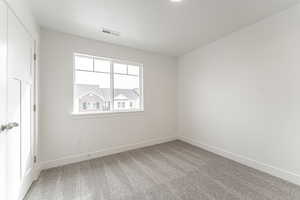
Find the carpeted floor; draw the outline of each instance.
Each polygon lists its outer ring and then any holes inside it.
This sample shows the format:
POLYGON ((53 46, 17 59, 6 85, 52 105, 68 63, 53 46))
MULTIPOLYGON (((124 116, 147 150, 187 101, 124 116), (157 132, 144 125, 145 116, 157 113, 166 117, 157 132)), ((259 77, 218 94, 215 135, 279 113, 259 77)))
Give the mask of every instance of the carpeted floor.
POLYGON ((29 200, 212 200, 235 200, 239 199, 248 200, 300 200, 300 187, 229 160, 180 141, 166 143, 123 153, 43 171, 38 182, 34 183, 26 198, 29 200))

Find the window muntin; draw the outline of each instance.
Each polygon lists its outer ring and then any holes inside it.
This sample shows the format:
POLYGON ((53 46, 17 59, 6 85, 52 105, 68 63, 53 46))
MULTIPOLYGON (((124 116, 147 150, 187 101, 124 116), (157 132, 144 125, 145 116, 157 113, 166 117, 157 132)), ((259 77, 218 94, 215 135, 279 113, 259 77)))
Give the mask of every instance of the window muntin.
POLYGON ((110 73, 101 73, 89 71, 82 71, 76 70, 75 73, 75 84, 90 85, 98 85, 102 87, 100 88, 110 88, 111 81, 110 80, 111 76, 110 73))
POLYGON ((127 74, 127 65, 125 64, 118 63, 114 63, 114 73, 119 74, 127 74))
POLYGON ((93 56, 88 56, 80 54, 74 54, 74 113, 100 113, 126 111, 138 111, 143 110, 142 65, 129 63, 127 62, 112 60, 114 59, 101 58, 93 56))
POLYGON ((76 56, 75 59, 76 66, 76 70, 92 71, 93 71, 93 58, 88 56, 76 56))
POLYGON ((110 61, 106 60, 96 59, 94 59, 94 69, 96 72, 109 73, 110 73, 110 63, 111 65, 110 61))
POLYGON ((139 76, 139 67, 138 66, 128 65, 128 74, 131 75, 139 76))

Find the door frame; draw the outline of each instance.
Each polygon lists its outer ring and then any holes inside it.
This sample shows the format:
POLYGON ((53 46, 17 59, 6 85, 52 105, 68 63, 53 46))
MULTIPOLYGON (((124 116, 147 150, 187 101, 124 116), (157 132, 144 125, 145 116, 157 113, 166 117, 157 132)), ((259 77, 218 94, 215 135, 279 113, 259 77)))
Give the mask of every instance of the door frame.
POLYGON ((39 176, 40 172, 39 165, 38 167, 39 145, 39 139, 38 135, 39 125, 39 105, 39 83, 38 56, 38 50, 39 44, 37 40, 33 39, 34 40, 33 65, 33 84, 34 92, 33 90, 34 95, 34 99, 33 106, 34 106, 33 111, 34 116, 33 119, 33 124, 34 122, 33 128, 33 132, 34 140, 33 144, 34 168, 36 172, 34 179, 35 180, 37 180, 39 176))
POLYGON ((33 113, 32 137, 33 135, 32 143, 33 163, 32 174, 30 182, 26 183, 21 184, 21 189, 19 199, 23 199, 29 191, 30 188, 33 182, 38 180, 40 173, 40 171, 37 160, 38 152, 38 122, 38 90, 38 60, 37 58, 38 44, 37 40, 33 39, 31 35, 30 34, 32 41, 33 48, 32 55, 32 74, 33 94, 33 100, 32 105, 33 105, 32 109, 33 113))

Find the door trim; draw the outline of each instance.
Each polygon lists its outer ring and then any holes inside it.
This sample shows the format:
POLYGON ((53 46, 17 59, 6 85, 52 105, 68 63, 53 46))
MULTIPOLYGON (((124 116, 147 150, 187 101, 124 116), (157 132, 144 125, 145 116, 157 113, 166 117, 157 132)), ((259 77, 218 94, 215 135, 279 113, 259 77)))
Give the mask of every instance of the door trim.
MULTIPOLYGON (((38 61, 37 56, 34 56, 38 54, 37 53, 38 47, 37 49, 38 44, 36 40, 32 39, 33 44, 32 59, 32 74, 33 94, 33 98, 32 109, 31 107, 33 114, 33 128, 32 133, 33 139, 32 148, 33 158, 38 155, 38 108, 37 104, 38 100, 38 69, 37 71, 38 65, 38 61)), ((20 200, 24 199, 27 193, 28 193, 33 182, 38 180, 40 173, 40 168, 39 170, 38 164, 34 158, 33 165, 33 166, 31 174, 31 179, 28 180, 28 182, 23 182, 21 186, 21 189, 19 197, 20 200)))

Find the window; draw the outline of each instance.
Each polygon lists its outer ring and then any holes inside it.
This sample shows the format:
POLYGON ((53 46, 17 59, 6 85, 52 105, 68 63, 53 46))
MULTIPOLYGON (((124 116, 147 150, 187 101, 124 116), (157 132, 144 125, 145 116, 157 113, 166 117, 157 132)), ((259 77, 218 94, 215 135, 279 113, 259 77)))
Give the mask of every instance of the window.
POLYGON ((83 110, 86 110, 87 108, 87 103, 85 102, 83 102, 83 110))
POLYGON ((99 109, 100 109, 100 103, 98 101, 96 104, 96 108, 99 109))
POLYGON ((94 56, 79 54, 74 54, 74 103, 73 101, 74 109, 74 113, 103 113, 108 112, 131 111, 138 111, 143 110, 143 72, 142 65, 112 59, 96 57, 94 56))

